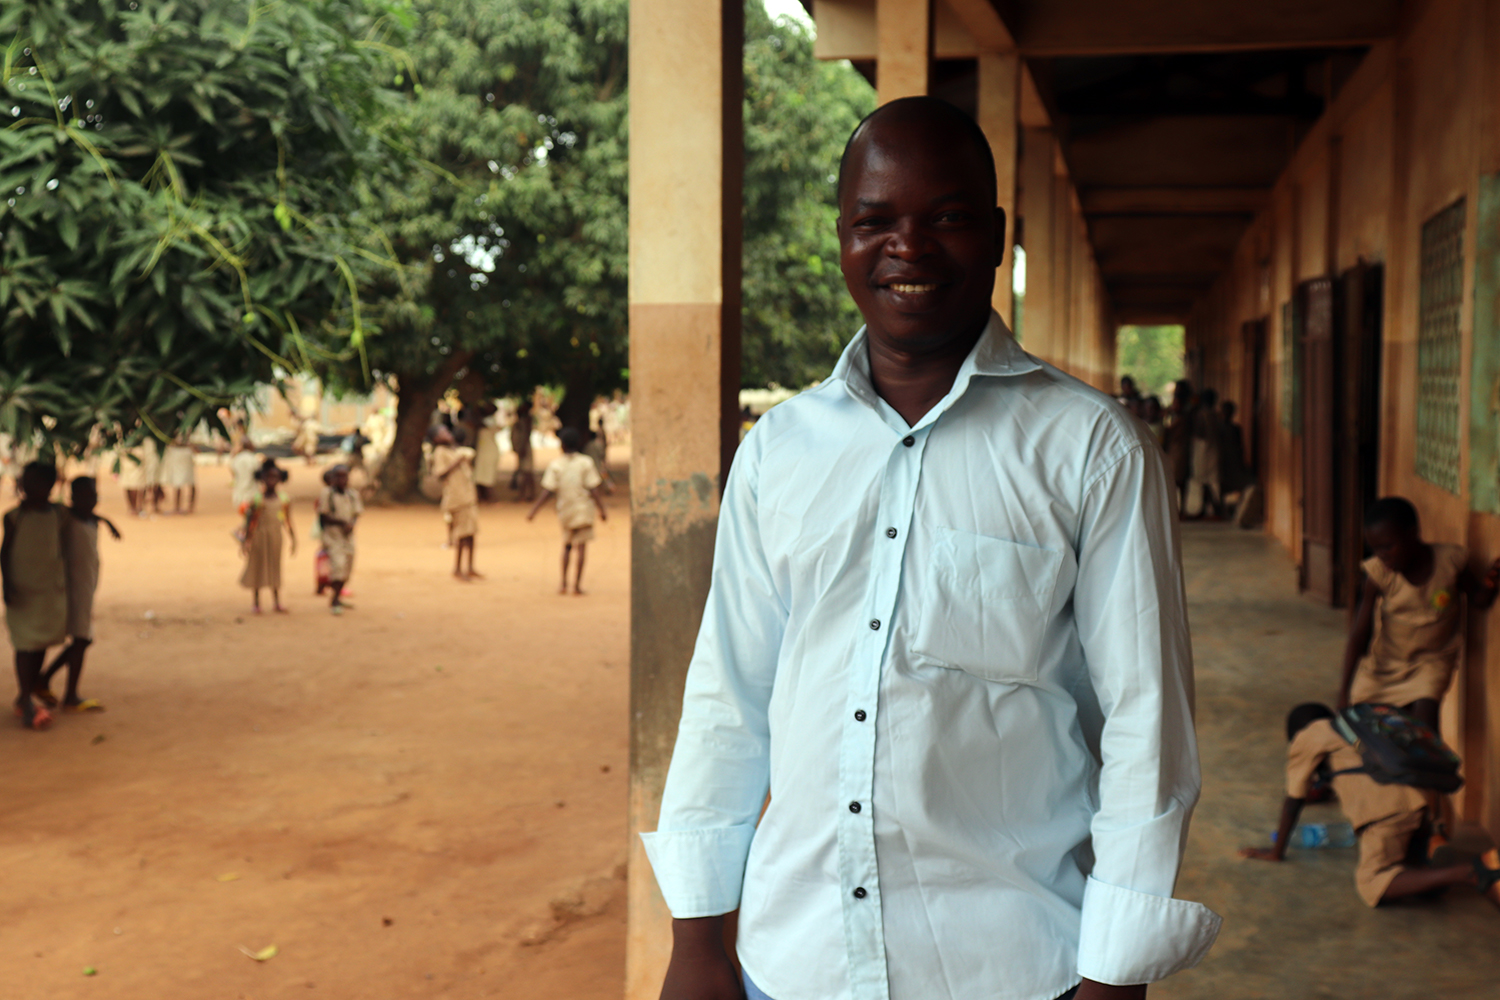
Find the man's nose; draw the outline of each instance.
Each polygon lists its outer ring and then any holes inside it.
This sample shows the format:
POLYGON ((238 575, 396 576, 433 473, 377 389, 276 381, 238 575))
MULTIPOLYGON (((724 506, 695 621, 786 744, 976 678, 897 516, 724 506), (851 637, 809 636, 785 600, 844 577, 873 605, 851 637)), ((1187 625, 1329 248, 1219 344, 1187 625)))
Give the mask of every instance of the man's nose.
POLYGON ((892 229, 885 248, 887 255, 904 260, 916 260, 930 253, 932 249, 932 239, 915 220, 907 220, 899 223, 892 229))

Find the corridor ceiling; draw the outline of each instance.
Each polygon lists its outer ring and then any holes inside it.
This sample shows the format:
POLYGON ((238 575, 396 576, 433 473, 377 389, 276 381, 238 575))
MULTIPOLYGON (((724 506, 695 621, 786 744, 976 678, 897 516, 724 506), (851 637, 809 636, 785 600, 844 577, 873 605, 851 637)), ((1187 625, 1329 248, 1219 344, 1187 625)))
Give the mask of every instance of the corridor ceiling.
POLYGON ((1395 34, 1398 0, 1039 0, 990 0, 1026 59, 1061 144, 1062 156, 1079 195, 1095 255, 1120 322, 1182 322, 1229 264, 1232 254, 1304 136, 1374 41, 1395 34))
POLYGON ((1028 60, 1080 199, 1095 256, 1120 322, 1182 322, 1223 269, 1305 134, 1362 56, 1364 49, 1309 49, 1209 53, 1042 57, 1028 60))
MULTIPOLYGON (((1396 34, 1399 0, 934 0, 949 9, 938 14, 973 26, 988 24, 987 38, 1009 38, 1027 63, 1080 199, 1094 251, 1119 322, 1182 322, 1228 265, 1231 255, 1299 144, 1373 43, 1396 34)), ((940 58, 933 73, 934 92, 974 111, 976 72, 974 59, 940 58)), ((876 0, 821 0, 833 6, 874 8, 876 0)), ((856 66, 873 79, 875 65, 856 59, 856 66)))

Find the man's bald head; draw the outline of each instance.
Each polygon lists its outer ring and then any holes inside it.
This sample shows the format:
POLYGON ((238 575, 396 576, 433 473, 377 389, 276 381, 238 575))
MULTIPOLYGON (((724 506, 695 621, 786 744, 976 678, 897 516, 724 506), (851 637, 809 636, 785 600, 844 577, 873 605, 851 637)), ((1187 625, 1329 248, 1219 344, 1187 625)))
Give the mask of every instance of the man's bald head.
POLYGON ((878 108, 865 117, 852 132, 841 157, 838 174, 837 197, 840 204, 852 153, 877 129, 885 131, 886 127, 899 128, 901 133, 913 140, 949 147, 971 147, 978 157, 989 183, 989 204, 997 203, 996 169, 989 141, 976 122, 959 108, 939 98, 928 96, 914 96, 895 100, 878 108))

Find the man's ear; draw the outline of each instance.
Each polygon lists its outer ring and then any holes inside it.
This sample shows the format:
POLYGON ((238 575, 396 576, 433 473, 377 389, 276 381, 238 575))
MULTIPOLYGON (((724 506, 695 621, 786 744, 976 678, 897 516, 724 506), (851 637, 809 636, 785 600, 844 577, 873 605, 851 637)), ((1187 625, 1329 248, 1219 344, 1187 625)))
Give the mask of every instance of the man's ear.
POLYGON ((994 254, 994 265, 997 269, 1002 265, 1007 245, 1007 215, 1004 207, 996 206, 994 210, 994 237, 995 241, 994 254))

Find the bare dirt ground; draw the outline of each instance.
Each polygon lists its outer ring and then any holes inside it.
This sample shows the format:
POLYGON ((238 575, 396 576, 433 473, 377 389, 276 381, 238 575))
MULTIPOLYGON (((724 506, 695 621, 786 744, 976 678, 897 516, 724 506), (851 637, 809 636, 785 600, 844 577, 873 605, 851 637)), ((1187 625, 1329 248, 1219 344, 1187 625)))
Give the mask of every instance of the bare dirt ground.
POLYGON ((251 616, 239 574, 226 470, 201 466, 198 514, 128 519, 119 490, 104 481, 101 511, 121 525, 123 543, 101 539, 103 574, 83 693, 106 702, 107 714, 63 717, 45 734, 0 723, 4 770, 0 830, 6 904, 0 911, 0 994, 9 1000, 492 997, 589 1000, 619 997, 623 975, 628 668, 628 500, 620 489, 590 551, 583 598, 556 595, 558 532, 550 511, 528 524, 521 504, 506 502, 483 507, 476 564, 486 581, 455 582, 440 516, 434 507, 371 509, 360 523, 352 613, 333 619, 312 592, 311 512, 320 470, 288 463, 300 549, 284 563, 288 615, 251 616), (244 954, 273 946, 275 956, 258 962, 244 954))

